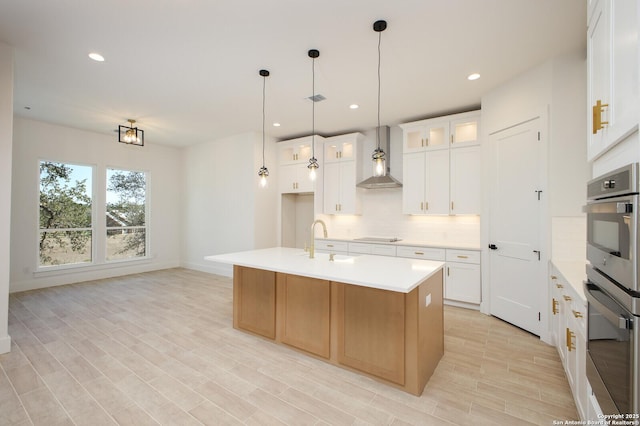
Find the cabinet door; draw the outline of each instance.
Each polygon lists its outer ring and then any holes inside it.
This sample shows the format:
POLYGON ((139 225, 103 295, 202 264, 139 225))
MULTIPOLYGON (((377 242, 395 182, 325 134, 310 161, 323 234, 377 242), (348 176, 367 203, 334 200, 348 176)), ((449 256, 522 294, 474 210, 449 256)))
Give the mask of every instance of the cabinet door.
POLYGON ((425 160, 424 153, 404 154, 403 167, 403 214, 424 214, 425 189, 426 184, 425 171, 425 160))
POLYGON ((339 195, 339 213, 344 214, 360 214, 357 197, 356 182, 356 172, 355 161, 343 161, 339 166, 340 173, 339 174, 339 185, 338 189, 339 195))
POLYGON ((233 291, 233 320, 234 328, 246 330, 271 339, 275 339, 276 297, 276 276, 274 272, 245 267, 234 266, 233 291))
POLYGON ((479 143, 479 115, 470 117, 452 120, 450 124, 450 130, 451 134, 450 136, 451 146, 455 147, 467 145, 474 145, 479 143))
POLYGON ((592 160, 612 145, 629 135, 638 125, 639 100, 638 79, 638 54, 637 47, 638 33, 637 0, 599 0, 593 10, 588 29, 588 95, 589 105, 588 124, 588 159, 592 160), (594 123, 596 115, 601 117, 602 127, 600 128, 594 123), (605 106, 594 109, 598 102, 605 106))
POLYGON ((452 149, 450 153, 451 157, 450 189, 451 193, 451 214, 480 214, 481 206, 481 154, 479 146, 468 147, 452 149))
POLYGON ((340 196, 340 163, 324 163, 324 175, 323 179, 324 185, 324 214, 334 214, 339 212, 340 196))
POLYGON ((353 285, 339 284, 337 298, 338 338, 337 349, 339 363, 358 370, 377 376, 395 383, 403 385, 405 380, 405 294, 401 293, 364 287, 353 285))
POLYGON ((449 214, 449 150, 439 150, 425 153, 425 172, 426 176, 425 191, 425 213, 429 214, 444 215, 449 214))
POLYGON ((278 274, 278 301, 280 313, 279 322, 279 333, 282 342, 295 347, 328 359, 330 355, 330 281, 286 274, 278 274))
POLYGON ((279 155, 279 164, 296 164, 306 163, 311 156, 311 138, 304 138, 302 139, 290 142, 285 142, 279 143, 279 147, 278 151, 279 155))
MULTIPOLYGON (((588 30, 588 94, 589 108, 588 121, 589 125, 588 132, 588 159, 591 160, 603 151, 605 147, 605 139, 609 129, 606 125, 601 129, 594 128, 592 108, 599 100, 601 104, 610 104, 611 82, 611 33, 610 10, 610 0, 600 0, 593 12, 590 26, 588 30)), ((608 108, 604 108, 602 115, 602 121, 609 121, 608 108)))
POLYGON ((324 159, 325 163, 347 160, 346 161, 354 160, 356 151, 356 141, 342 141, 334 142, 329 139, 325 141, 325 150, 324 159))
POLYGON ((296 165, 287 165, 279 167, 279 174, 278 178, 279 184, 279 191, 282 193, 292 193, 297 192, 296 185, 296 180, 297 174, 296 165))
POLYGON ((480 265, 464 263, 447 262, 447 273, 445 279, 445 299, 477 304, 481 303, 480 265))
POLYGON ((297 192, 301 192, 305 193, 310 192, 314 192, 315 182, 310 179, 309 174, 309 170, 307 167, 307 161, 303 164, 296 165, 296 184, 297 192))

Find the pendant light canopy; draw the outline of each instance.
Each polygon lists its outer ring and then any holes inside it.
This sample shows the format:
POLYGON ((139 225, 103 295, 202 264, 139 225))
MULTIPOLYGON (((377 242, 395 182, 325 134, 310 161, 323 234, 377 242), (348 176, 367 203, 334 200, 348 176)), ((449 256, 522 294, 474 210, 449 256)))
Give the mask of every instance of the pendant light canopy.
POLYGON ((309 164, 307 166, 309 170, 309 177, 313 182, 316 178, 316 172, 319 167, 318 161, 315 156, 315 102, 313 98, 315 98, 315 60, 320 54, 319 50, 314 49, 308 50, 308 55, 312 60, 312 98, 311 96, 312 104, 312 156, 309 160, 309 164))
POLYGON ((267 184, 267 177, 269 176, 269 172, 265 164, 265 99, 266 83, 266 79, 270 74, 268 70, 263 69, 259 71, 259 75, 263 77, 262 105, 262 167, 259 169, 258 174, 260 181, 260 186, 264 188, 267 184))
POLYGON ((379 37, 378 42, 378 58, 377 75, 378 79, 377 94, 377 116, 376 139, 376 148, 372 154, 373 168, 373 177, 380 177, 385 176, 387 171, 386 162, 386 155, 380 144, 380 104, 381 82, 380 69, 381 71, 381 34, 387 27, 387 22, 383 20, 378 20, 373 25, 373 29, 377 32, 379 37))

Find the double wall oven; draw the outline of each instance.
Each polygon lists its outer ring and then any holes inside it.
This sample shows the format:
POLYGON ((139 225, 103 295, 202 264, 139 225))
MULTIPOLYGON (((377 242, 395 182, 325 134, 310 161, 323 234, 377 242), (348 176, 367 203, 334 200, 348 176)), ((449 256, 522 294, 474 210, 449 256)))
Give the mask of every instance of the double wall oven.
POLYGON ((638 255, 639 237, 639 167, 637 163, 616 170, 589 182, 587 190, 588 202, 586 207, 587 217, 587 277, 585 292, 588 304, 587 337, 587 376, 603 413, 608 414, 628 414, 640 412, 640 334, 640 283, 638 279, 640 260, 638 255))

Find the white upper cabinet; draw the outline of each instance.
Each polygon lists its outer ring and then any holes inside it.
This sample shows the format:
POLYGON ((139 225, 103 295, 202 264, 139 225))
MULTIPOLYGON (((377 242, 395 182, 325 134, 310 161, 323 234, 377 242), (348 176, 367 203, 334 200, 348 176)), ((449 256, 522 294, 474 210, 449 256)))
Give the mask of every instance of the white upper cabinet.
POLYGON ((480 214, 481 186, 481 155, 479 143, 480 113, 476 111, 401 125, 404 133, 403 177, 403 213, 408 214, 442 215, 453 214, 480 214), (432 144, 434 134, 438 135, 438 144, 432 144), (446 136, 443 143, 441 135, 446 136))
MULTIPOLYGON (((279 142, 277 150, 278 154, 279 166, 278 180, 279 184, 279 192, 284 193, 306 193, 315 191, 315 182, 309 178, 309 171, 307 167, 308 162, 313 154, 312 138, 309 136, 301 138, 287 141, 279 142)), ((316 135, 315 138, 315 155, 320 163, 322 160, 322 149, 324 138, 316 135)))
POLYGON ((452 214, 479 214, 481 209, 481 155, 480 146, 476 145, 451 149, 450 154, 450 197, 451 203, 450 208, 452 214))
POLYGON ((325 214, 360 214, 360 202, 356 186, 358 178, 361 174, 361 164, 360 160, 364 136, 358 132, 349 134, 326 138, 324 142, 324 153, 325 157, 323 175, 323 210, 325 214))
POLYGON ((410 152, 438 149, 447 149, 450 140, 449 125, 449 121, 427 120, 422 121, 401 126, 404 132, 403 137, 403 145, 405 153, 410 152))
POLYGON ((588 85, 588 159, 593 160, 637 129, 639 108, 638 79, 638 33, 637 0, 591 0, 588 6, 590 12, 587 43, 588 85))

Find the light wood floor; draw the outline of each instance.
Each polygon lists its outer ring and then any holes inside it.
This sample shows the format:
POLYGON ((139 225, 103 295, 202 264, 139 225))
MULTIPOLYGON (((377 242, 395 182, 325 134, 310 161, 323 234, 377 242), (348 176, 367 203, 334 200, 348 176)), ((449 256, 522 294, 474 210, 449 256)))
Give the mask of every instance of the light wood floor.
POLYGON ((0 356, 0 424, 35 425, 132 425, 161 424, 167 425, 234 424, 257 425, 408 425, 552 424, 553 420, 577 419, 577 413, 556 350, 517 328, 477 312, 449 307, 445 309, 445 354, 421 397, 416 397, 351 372, 330 365, 280 345, 232 329, 232 285, 230 279, 183 269, 175 269, 10 295, 9 329, 12 340, 12 352, 0 356))

